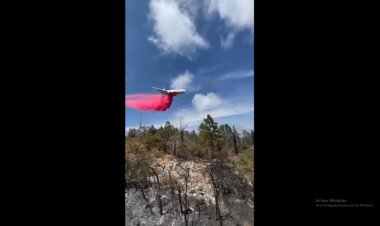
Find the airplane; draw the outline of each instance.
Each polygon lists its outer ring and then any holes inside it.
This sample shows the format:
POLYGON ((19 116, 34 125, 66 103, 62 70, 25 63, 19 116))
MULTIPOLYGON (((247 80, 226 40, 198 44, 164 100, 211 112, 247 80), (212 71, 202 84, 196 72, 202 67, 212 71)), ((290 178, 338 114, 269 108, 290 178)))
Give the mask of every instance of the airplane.
POLYGON ((152 87, 153 88, 164 94, 168 95, 179 96, 182 94, 183 94, 187 91, 184 89, 176 89, 168 90, 164 88, 160 88, 152 87))

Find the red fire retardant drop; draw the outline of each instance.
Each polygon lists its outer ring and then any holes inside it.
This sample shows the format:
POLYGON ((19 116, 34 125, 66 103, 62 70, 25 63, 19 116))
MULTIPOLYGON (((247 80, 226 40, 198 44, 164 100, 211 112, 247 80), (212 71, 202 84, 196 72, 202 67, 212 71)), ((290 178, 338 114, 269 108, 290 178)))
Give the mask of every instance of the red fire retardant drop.
POLYGON ((147 111, 166 111, 171 106, 173 99, 173 95, 148 94, 135 94, 131 95, 126 95, 125 100, 125 105, 126 107, 138 110, 147 111))

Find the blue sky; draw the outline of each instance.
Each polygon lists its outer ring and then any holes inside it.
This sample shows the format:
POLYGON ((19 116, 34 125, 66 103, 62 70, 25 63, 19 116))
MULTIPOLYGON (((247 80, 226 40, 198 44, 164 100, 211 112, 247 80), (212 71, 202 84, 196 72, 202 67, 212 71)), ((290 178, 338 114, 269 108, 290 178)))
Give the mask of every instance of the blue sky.
POLYGON ((226 123, 236 126, 240 130, 245 129, 250 130, 254 128, 253 117, 254 56, 253 51, 253 0, 162 0, 154 0, 138 1, 126 0, 126 95, 139 93, 156 94, 151 86, 170 88, 185 88, 188 92, 183 95, 174 98, 171 108, 164 112, 144 112, 126 108, 126 128, 137 127, 141 118, 143 124, 159 126, 170 120, 173 125, 178 125, 180 115, 188 126, 187 128, 196 130, 202 119, 209 113, 219 124, 226 123))

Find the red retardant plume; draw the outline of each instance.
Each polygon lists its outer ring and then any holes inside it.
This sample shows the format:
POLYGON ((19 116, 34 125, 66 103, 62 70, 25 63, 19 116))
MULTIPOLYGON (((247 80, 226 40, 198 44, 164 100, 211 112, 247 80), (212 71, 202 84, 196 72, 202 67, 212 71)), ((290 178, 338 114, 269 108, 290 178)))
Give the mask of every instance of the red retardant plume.
POLYGON ((171 106, 173 99, 173 95, 148 94, 135 94, 131 95, 126 95, 125 98, 125 105, 126 107, 138 110, 147 111, 166 111, 171 106))

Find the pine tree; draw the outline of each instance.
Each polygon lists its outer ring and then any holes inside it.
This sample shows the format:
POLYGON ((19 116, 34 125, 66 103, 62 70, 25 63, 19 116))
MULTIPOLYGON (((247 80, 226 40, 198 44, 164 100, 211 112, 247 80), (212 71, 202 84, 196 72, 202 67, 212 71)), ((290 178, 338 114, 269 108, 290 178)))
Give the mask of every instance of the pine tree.
POLYGON ((221 137, 220 131, 217 125, 217 124, 210 115, 207 115, 207 116, 201 124, 200 123, 199 130, 199 138, 201 142, 201 143, 205 143, 209 145, 211 149, 211 154, 213 158, 215 148, 217 147, 221 137))

